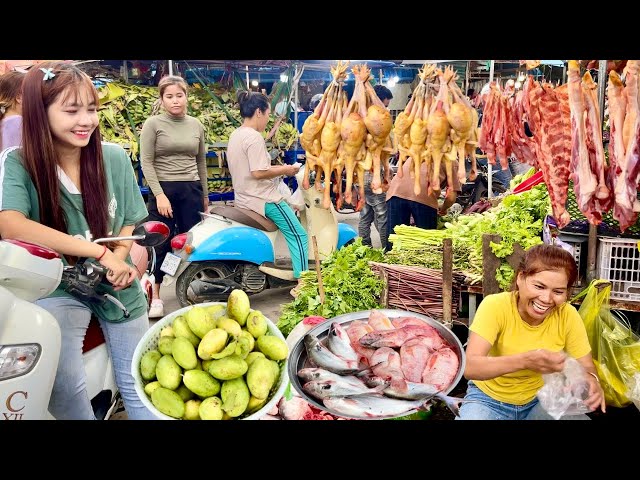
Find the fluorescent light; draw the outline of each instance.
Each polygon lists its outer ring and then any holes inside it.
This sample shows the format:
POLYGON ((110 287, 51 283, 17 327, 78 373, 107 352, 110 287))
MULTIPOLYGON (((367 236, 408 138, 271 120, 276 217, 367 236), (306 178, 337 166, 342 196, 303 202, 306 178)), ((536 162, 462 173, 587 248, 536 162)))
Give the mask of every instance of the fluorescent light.
POLYGON ((392 88, 396 85, 396 81, 393 79, 391 79, 387 81, 387 86, 388 88, 392 88))
POLYGON ((252 80, 251 83, 252 86, 257 87, 259 84, 260 83, 256 80, 252 80))
POLYGON ((393 78, 394 83, 400 82, 399 81, 400 79, 399 78, 396 74, 393 78))
POLYGON ((283 73, 284 74, 280 74, 280 81, 282 82, 286 82, 288 81, 288 77, 287 75, 283 73))

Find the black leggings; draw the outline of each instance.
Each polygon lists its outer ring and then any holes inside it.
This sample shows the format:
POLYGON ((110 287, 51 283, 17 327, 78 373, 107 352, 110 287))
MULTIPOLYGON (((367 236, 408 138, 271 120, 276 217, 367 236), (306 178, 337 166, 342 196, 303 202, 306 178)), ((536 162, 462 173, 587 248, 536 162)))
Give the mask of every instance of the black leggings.
POLYGON ((147 207, 149 215, 144 221, 160 221, 166 224, 170 230, 170 238, 158 246, 154 247, 156 255, 156 265, 154 273, 156 283, 161 283, 165 274, 160 268, 166 254, 171 251, 170 242, 171 238, 177 234, 184 233, 200 221, 199 212, 203 212, 203 201, 204 195, 200 181, 161 181, 160 184, 171 205, 173 213, 173 218, 164 217, 158 212, 156 199, 154 195, 150 192, 147 207))

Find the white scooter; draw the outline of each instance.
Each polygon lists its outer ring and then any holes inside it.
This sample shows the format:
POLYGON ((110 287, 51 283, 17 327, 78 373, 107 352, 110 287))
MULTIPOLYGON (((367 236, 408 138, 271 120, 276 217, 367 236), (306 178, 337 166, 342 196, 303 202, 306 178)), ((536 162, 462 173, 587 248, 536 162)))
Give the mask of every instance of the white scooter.
MULTIPOLYGON (((295 285, 296 281, 293 276, 291 259, 275 259, 275 242, 281 234, 275 223, 247 209, 227 205, 212 207, 209 213, 201 213, 202 220, 187 232, 176 236, 170 241, 173 252, 167 254, 160 269, 166 273, 163 280, 164 287, 176 283, 176 296, 181 306, 214 301, 225 301, 233 289, 242 289, 250 296, 266 289, 295 285)), ((319 258, 323 259, 336 249, 353 241, 358 234, 350 225, 338 222, 333 205, 328 209, 323 208, 323 192, 312 186, 308 190, 300 189, 305 206, 300 212, 300 220, 308 235, 310 267, 312 270, 315 257, 312 237, 316 238, 319 258)), ((305 165, 296 174, 297 185, 302 185, 305 165)))
MULTIPOLYGON (((103 266, 81 259, 73 266, 64 266, 59 254, 45 247, 17 240, 3 239, 0 243, 0 304, 3 308, 0 312, 0 420, 54 419, 47 409, 56 373, 61 346, 61 335, 58 323, 50 313, 32 302, 51 294, 62 281, 69 293, 85 301, 96 302, 110 301, 118 305, 128 315, 126 308, 114 297, 98 294, 95 290, 103 279, 106 272, 103 266)), ((99 323, 92 317, 84 342, 83 357, 87 381, 87 391, 97 419, 107 419, 116 408, 119 398, 112 366, 99 323)), ((169 237, 169 231, 165 224, 158 222, 146 222, 135 228, 132 236, 96 239, 96 243, 124 240, 133 240, 143 246, 159 245, 169 237)))

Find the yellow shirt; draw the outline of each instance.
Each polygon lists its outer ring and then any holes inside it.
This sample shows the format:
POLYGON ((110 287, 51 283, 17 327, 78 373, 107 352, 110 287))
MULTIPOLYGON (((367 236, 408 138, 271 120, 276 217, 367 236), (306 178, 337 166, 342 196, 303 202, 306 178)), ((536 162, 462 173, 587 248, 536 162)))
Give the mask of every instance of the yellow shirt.
MULTIPOLYGON (((495 357, 516 354, 538 349, 544 349, 552 351, 563 351, 575 358, 580 358, 590 353, 591 349, 584 324, 575 307, 567 302, 555 308, 540 325, 532 326, 522 320, 517 309, 517 292, 503 292, 485 297, 478 308, 470 330, 488 341, 492 346, 488 354, 495 357)), ((474 380, 475 385, 485 393, 496 400, 516 405, 523 405, 534 399, 538 390, 543 386, 542 374, 529 370, 520 370, 485 381, 474 380)))

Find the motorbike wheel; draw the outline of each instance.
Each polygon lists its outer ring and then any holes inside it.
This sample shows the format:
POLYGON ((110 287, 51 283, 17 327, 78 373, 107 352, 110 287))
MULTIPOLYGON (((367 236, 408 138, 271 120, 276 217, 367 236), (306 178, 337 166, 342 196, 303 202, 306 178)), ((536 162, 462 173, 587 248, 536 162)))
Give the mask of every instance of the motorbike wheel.
MULTIPOLYGON (((224 263, 218 262, 193 263, 181 274, 176 283, 176 296, 181 307, 185 307, 196 303, 189 294, 188 289, 193 280, 210 280, 228 277, 232 272, 224 263)), ((227 295, 221 295, 220 298, 211 298, 211 301, 227 301, 227 295)))

